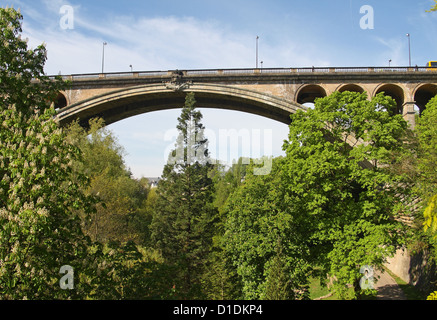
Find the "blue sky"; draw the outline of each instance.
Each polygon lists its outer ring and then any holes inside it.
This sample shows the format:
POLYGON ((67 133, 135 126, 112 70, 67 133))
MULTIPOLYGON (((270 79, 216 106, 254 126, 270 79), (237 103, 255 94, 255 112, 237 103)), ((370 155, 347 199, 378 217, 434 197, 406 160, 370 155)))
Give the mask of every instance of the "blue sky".
MULTIPOLYGON (((129 65, 135 70, 156 70, 222 68, 255 68, 255 38, 259 36, 259 59, 265 67, 350 66, 388 66, 390 58, 392 66, 406 66, 409 62, 407 33, 411 34, 412 65, 423 65, 430 60, 437 60, 437 13, 425 13, 433 4, 434 0, 283 0, 222 0, 218 1, 200 0, 119 1, 97 0, 0 0, 0 6, 11 5, 20 9, 24 17, 23 33, 29 40, 29 46, 34 47, 44 42, 48 49, 48 58, 45 69, 47 74, 95 73, 101 71, 102 47, 103 40, 109 44, 105 47, 105 72, 131 71, 129 65), (59 9, 64 5, 70 5, 73 9, 74 29, 61 28, 59 21, 63 17, 59 9), (361 29, 360 22, 364 15, 359 9, 365 5, 373 7, 374 16, 374 29, 361 29)), ((175 128, 180 109, 145 114, 121 121, 109 126, 127 153, 125 158, 135 177, 160 175, 165 159, 165 151, 173 142, 164 138, 175 128)), ((220 129, 273 130, 272 152, 274 156, 282 154, 282 141, 287 138, 288 127, 275 121, 244 113, 222 110, 202 110, 204 117, 203 123, 213 136, 218 136, 220 129)))

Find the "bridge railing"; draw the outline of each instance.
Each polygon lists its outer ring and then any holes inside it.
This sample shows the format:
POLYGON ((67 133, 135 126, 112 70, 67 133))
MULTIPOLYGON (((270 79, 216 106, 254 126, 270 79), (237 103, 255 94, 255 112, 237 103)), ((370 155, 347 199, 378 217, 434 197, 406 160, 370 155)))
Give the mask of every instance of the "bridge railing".
MULTIPOLYGON (((229 69, 206 69, 184 70, 154 71, 143 71, 121 72, 98 73, 62 75, 63 79, 72 81, 77 80, 119 79, 124 78, 164 77, 167 78, 172 76, 176 72, 181 73, 185 76, 209 76, 242 75, 275 74, 297 74, 301 73, 305 74, 312 73, 397 73, 433 72, 437 73, 437 68, 419 67, 304 67, 300 68, 251 68, 229 69)), ((53 78, 56 76, 49 76, 53 78)))

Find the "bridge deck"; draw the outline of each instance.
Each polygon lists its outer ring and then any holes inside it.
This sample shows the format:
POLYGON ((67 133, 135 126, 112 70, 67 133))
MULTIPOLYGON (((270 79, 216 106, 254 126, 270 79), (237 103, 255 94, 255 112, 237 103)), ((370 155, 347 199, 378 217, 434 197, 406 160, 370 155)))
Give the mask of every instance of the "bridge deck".
POLYGON ((59 98, 56 102, 63 120, 68 122, 74 116, 85 120, 94 116, 102 116, 108 123, 141 113, 177 107, 183 104, 184 91, 194 91, 200 107, 223 108, 253 113, 288 123, 290 113, 300 109, 305 109, 304 104, 313 103, 318 98, 327 96, 337 91, 352 91, 362 93, 366 92, 370 99, 380 92, 392 97, 396 102, 396 107, 392 112, 401 114, 414 127, 416 106, 422 111, 430 99, 437 94, 437 68, 421 67, 307 67, 303 68, 257 68, 142 71, 98 73, 62 75, 62 78, 71 82, 70 88, 59 94, 59 98))

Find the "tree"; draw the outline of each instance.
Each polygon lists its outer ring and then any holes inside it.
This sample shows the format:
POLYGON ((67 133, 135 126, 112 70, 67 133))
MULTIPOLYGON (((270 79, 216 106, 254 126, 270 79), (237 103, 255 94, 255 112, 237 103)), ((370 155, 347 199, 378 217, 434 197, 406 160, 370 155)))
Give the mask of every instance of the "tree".
POLYGON ((90 185, 85 189, 86 193, 98 197, 101 201, 95 213, 85 221, 85 232, 95 241, 103 242, 112 241, 118 241, 122 242, 133 241, 139 244, 147 241, 145 236, 150 221, 146 216, 145 210, 148 188, 132 177, 124 162, 123 155, 123 149, 118 143, 113 133, 104 127, 103 119, 91 119, 87 130, 83 128, 76 122, 72 123, 68 129, 68 139, 82 151, 82 160, 76 163, 77 170, 90 177, 90 185))
POLYGON ((242 184, 229 198, 225 206, 225 233, 222 240, 225 252, 229 255, 241 280, 242 286, 242 299, 305 299, 309 295, 306 289, 309 267, 308 242, 302 229, 299 220, 294 218, 286 197, 282 176, 283 158, 274 159, 271 173, 267 175, 253 175, 254 166, 253 162, 247 170, 246 179, 242 184))
POLYGON ((23 18, 19 11, 12 9, 5 9, 1 8, 0 25, 2 33, 0 38, 1 43, 0 50, 0 85, 2 102, 3 106, 10 106, 14 105, 18 112, 29 114, 38 111, 42 114, 50 105, 49 101, 51 102, 55 100, 60 90, 66 86, 60 77, 55 81, 44 75, 44 66, 46 59, 47 52, 45 46, 41 45, 32 50, 28 50, 27 41, 21 38, 21 21, 23 18))
POLYGON ((85 176, 74 173, 73 162, 81 157, 78 149, 66 141, 66 136, 54 120, 55 111, 51 102, 65 85, 60 78, 51 80, 43 75, 43 69, 46 58, 46 50, 42 45, 34 50, 28 50, 26 41, 20 38, 22 15, 15 10, 0 8, 0 159, 0 296, 4 299, 55 299, 81 297, 88 288, 78 279, 86 272, 89 261, 87 254, 87 246, 89 242, 82 232, 78 212, 88 215, 92 213, 94 199, 85 195, 80 187, 88 182, 85 176), (76 276, 75 290, 61 290, 59 283, 61 266, 68 265, 74 268, 76 276))
POLYGON ((337 93, 316 101, 314 109, 292 114, 289 137, 283 147, 286 152, 285 159, 275 159, 271 174, 263 176, 247 175, 244 182, 226 202, 226 224, 224 240, 226 250, 231 256, 243 284, 242 292, 245 299, 307 299, 308 276, 312 273, 319 274, 322 280, 335 279, 334 289, 344 298, 357 298, 362 292, 358 282, 362 278, 360 268, 365 265, 380 266, 388 255, 392 254, 403 240, 403 225, 396 220, 406 211, 404 203, 408 203, 409 182, 403 174, 397 174, 389 168, 402 159, 404 154, 410 154, 406 143, 407 124, 401 115, 395 115, 392 111, 396 104, 392 99, 381 94, 369 101, 365 93, 337 93), (354 290, 349 290, 347 285, 354 285, 354 290))
POLYGON ((437 11, 437 0, 435 0, 435 4, 431 9, 426 11, 426 12, 430 12, 437 11))
POLYGON ((419 175, 419 192, 424 204, 425 209, 424 212, 425 220, 424 224, 426 230, 429 229, 434 232, 437 230, 437 146, 437 97, 433 97, 427 105, 420 118, 418 118, 416 129, 419 144, 418 148, 417 163, 417 168, 419 175))
POLYGON ((196 103, 193 92, 186 95, 185 103, 178 121, 179 135, 174 149, 169 156, 169 161, 165 166, 157 191, 157 196, 151 228, 152 240, 157 248, 161 251, 165 262, 176 268, 177 272, 173 275, 172 280, 176 291, 182 298, 197 298, 202 297, 201 280, 210 251, 214 229, 214 223, 216 216, 216 210, 213 205, 213 183, 208 174, 212 165, 209 162, 209 155, 207 147, 207 140, 203 134, 204 127, 201 123, 202 115, 195 108, 196 103))
POLYGON ((77 173, 88 175, 90 183, 82 187, 85 194, 94 196, 100 200, 93 214, 83 217, 83 230, 93 241, 88 250, 88 256, 93 258, 93 272, 87 275, 85 279, 90 288, 86 297, 93 299, 167 299, 174 297, 167 280, 173 272, 173 267, 164 264, 161 256, 155 249, 143 247, 150 244, 150 235, 149 228, 153 206, 156 197, 153 190, 149 192, 147 179, 135 180, 124 163, 122 147, 117 143, 116 138, 111 131, 104 127, 103 119, 91 119, 86 130, 76 122, 69 125, 67 140, 78 148, 82 155, 80 161, 73 162, 77 173))
POLYGON ((327 97, 316 100, 315 108, 306 112, 297 112, 291 116, 289 139, 284 145, 286 156, 283 169, 287 203, 294 212, 294 218, 300 220, 308 237, 314 264, 322 268, 324 274, 328 274, 336 280, 334 288, 344 297, 354 298, 360 295, 359 279, 363 276, 359 271, 363 265, 381 266, 387 256, 391 255, 402 241, 403 225, 396 220, 406 211, 404 204, 409 202, 407 198, 410 187, 404 174, 394 174, 390 167, 402 158, 403 154, 407 153, 408 144, 405 144, 407 125, 401 115, 394 115, 391 111, 395 106, 394 100, 381 94, 368 101, 366 93, 337 92, 327 97), (347 291, 347 284, 354 284, 354 292, 347 291))
POLYGON ((265 288, 265 292, 263 297, 268 300, 287 300, 293 297, 290 293, 289 287, 291 283, 290 279, 285 271, 286 269, 286 260, 283 256, 282 249, 282 245, 278 239, 278 243, 276 249, 276 254, 273 258, 270 266, 267 271, 266 283, 265 288))
POLYGON ((165 298, 172 297, 172 292, 163 276, 171 273, 172 269, 162 264, 159 254, 127 242, 123 244, 112 242, 104 244, 93 242, 83 233, 82 226, 83 220, 95 216, 97 200, 90 189, 97 186, 110 195, 105 200, 122 201, 125 206, 141 207, 138 203, 130 204, 131 200, 145 198, 143 186, 131 179, 124 166, 118 147, 114 142, 111 135, 96 131, 87 143, 77 145, 72 137, 78 137, 84 141, 88 139, 80 127, 76 127, 75 135, 69 134, 54 121, 56 113, 52 102, 66 85, 59 76, 51 80, 42 74, 46 53, 44 46, 28 51, 26 43, 20 37, 22 15, 12 9, 0 9, 0 118, 0 299, 122 299, 165 298), (102 185, 88 178, 86 174, 117 177, 112 188, 104 189, 102 185), (72 289, 65 290, 60 286, 63 278, 61 271, 72 266, 74 274, 69 280, 72 289), (96 171, 87 172, 89 168, 96 171))
POLYGON ((202 286, 207 295, 206 298, 216 300, 229 300, 240 299, 242 295, 241 290, 241 280, 234 265, 231 257, 225 249, 223 238, 225 231, 225 224, 227 217, 227 213, 224 208, 227 200, 241 184, 245 177, 247 164, 243 164, 243 158, 241 158, 228 169, 224 166, 217 164, 209 171, 214 184, 214 205, 217 209, 218 213, 218 218, 215 224, 215 230, 213 238, 211 252, 208 260, 207 271, 204 275, 202 281, 202 286))
POLYGON ((437 291, 434 292, 429 294, 429 297, 428 295, 427 300, 437 300, 437 291))
POLYGON ((168 281, 175 270, 162 263, 162 258, 155 251, 141 247, 130 241, 123 243, 110 241, 105 244, 95 243, 89 251, 95 257, 94 272, 87 279, 93 289, 89 291, 87 298, 93 299, 114 300, 132 300, 169 299, 173 298, 174 293, 168 281))
POLYGON ((429 202, 427 206, 424 211, 425 222, 424 223, 425 230, 426 232, 429 228, 434 234, 437 230, 437 195, 434 195, 429 201, 429 202))
POLYGON ((233 165, 226 171, 225 167, 218 164, 215 165, 211 173, 215 188, 215 198, 214 202, 220 213, 224 205, 229 196, 231 195, 238 186, 240 186, 245 177, 246 173, 247 164, 243 164, 243 158, 239 158, 237 163, 233 163, 233 165))

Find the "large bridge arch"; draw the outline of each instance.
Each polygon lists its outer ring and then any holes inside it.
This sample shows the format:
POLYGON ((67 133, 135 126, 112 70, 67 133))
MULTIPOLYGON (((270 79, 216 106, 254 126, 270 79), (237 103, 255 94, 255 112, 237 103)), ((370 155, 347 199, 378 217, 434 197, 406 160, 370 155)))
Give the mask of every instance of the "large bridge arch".
POLYGON ((186 93, 191 92, 195 93, 198 108, 213 108, 234 110, 251 113, 282 122, 286 124, 290 124, 290 114, 300 110, 307 110, 305 106, 271 95, 256 91, 217 84, 199 83, 164 83, 160 84, 147 84, 111 91, 64 107, 58 110, 57 118, 61 124, 66 124, 78 118, 81 124, 86 125, 89 119, 96 117, 104 118, 106 125, 137 115, 153 111, 181 108, 184 104, 186 93))

